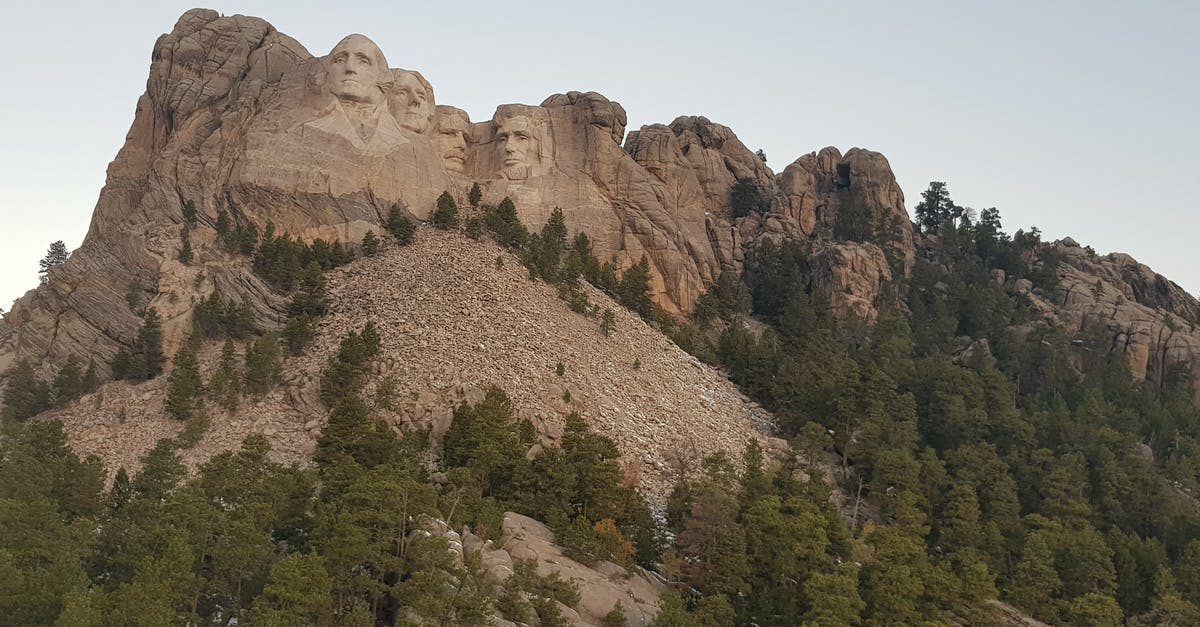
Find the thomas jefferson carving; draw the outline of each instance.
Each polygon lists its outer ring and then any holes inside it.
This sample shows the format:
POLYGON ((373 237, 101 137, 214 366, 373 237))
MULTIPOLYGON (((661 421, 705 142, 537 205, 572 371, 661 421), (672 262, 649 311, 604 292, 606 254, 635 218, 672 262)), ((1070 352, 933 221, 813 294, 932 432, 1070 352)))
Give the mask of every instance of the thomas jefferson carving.
POLYGON ((434 109, 432 88, 428 82, 416 72, 398 69, 394 74, 394 85, 389 96, 393 114, 401 127, 419 134, 424 134, 430 127, 434 109))

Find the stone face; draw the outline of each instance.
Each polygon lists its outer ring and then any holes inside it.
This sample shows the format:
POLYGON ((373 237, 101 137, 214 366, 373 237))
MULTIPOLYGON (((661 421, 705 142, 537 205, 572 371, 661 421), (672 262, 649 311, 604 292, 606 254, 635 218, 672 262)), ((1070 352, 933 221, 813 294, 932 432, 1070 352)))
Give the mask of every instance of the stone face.
POLYGON ((486 205, 511 197, 528 227, 538 230, 557 206, 563 208, 569 230, 587 232, 599 257, 624 269, 645 257, 651 266, 653 297, 666 311, 683 316, 722 272, 741 273, 745 251, 760 238, 807 237, 821 233, 818 206, 837 203, 828 180, 848 164, 853 182, 880 215, 903 214, 903 199, 882 157, 865 151, 832 154, 807 170, 811 182, 778 178, 729 128, 702 117, 680 117, 668 125, 649 125, 626 136, 627 115, 621 106, 594 92, 557 93, 538 105, 500 105, 490 120, 473 124, 463 110, 437 105, 432 84, 416 71, 391 68, 382 46, 362 35, 350 35, 320 58, 261 19, 197 9, 183 14, 172 31, 155 42, 149 77, 124 146, 111 164, 84 244, 42 287, 26 295, 0 325, 0 372, 22 355, 50 369, 73 354, 104 367, 118 348, 133 341, 143 308, 155 307, 163 318, 169 354, 189 330, 191 304, 212 292, 251 303, 260 324, 269 328, 281 323, 283 300, 253 275, 246 259, 227 254, 217 246, 214 227, 222 211, 237 225, 273 226, 298 238, 357 243, 369 229, 378 232, 390 209, 399 206, 418 219, 428 219, 443 190, 462 200, 473 183, 481 184, 486 205), (766 197, 771 213, 731 219, 730 190, 739 180, 752 181, 766 197), (184 202, 195 203, 199 221, 190 234, 196 258, 189 266, 176 262, 184 202))

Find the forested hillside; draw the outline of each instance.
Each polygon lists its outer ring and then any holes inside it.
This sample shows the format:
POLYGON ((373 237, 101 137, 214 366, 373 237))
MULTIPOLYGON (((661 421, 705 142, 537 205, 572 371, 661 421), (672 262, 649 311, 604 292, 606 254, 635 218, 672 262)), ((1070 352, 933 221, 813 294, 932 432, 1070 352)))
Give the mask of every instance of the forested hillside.
MULTIPOLYGON (((568 624, 584 590, 526 563, 500 578, 439 529, 500 541, 505 511, 525 514, 547 523, 566 554, 583 564, 653 572, 663 595, 654 625, 798 625, 999 624, 997 598, 1047 623, 1077 625, 1190 624, 1200 620, 1200 511, 1196 505, 1198 415, 1186 377, 1141 384, 1132 377, 1124 354, 1101 340, 1047 325, 997 274, 1031 282, 1038 294, 1055 292, 1059 260, 1033 229, 1008 236, 993 209, 975 218, 934 184, 917 210, 923 245, 912 270, 879 291, 876 319, 835 318, 810 266, 810 250, 801 242, 765 239, 751 250, 743 277, 722 276, 686 321, 668 315, 650 301, 648 274, 636 265, 622 273, 593 257, 586 237, 569 239, 559 214, 537 233, 528 232, 505 205, 434 220, 439 227, 497 241, 534 281, 548 282, 600 338, 622 330, 590 300, 585 281, 613 296, 697 356, 720 367, 769 412, 790 450, 765 450, 752 438, 747 448, 674 461, 677 483, 662 507, 651 508, 615 442, 572 413, 555 439, 538 432, 499 387, 457 407, 445 432, 398 430, 379 418, 396 399, 378 376, 384 341, 368 318, 342 337, 320 372, 318 399, 328 416, 309 465, 270 462, 267 439, 250 435, 238 451, 218 454, 190 476, 180 458, 200 442, 213 419, 271 391, 312 344, 329 312, 344 307, 326 294, 325 272, 432 235, 395 216, 382 240, 373 233, 356 245, 302 244, 282 235, 224 231, 228 255, 241 256, 290 303, 282 338, 256 327, 242 306, 212 296, 195 309, 193 337, 175 354, 167 378, 164 411, 185 427, 152 449, 132 478, 123 469, 110 480, 97 459, 81 460, 68 448, 60 423, 30 416, 57 404, 80 408, 100 382, 75 362, 48 383, 23 366, 8 381, 0 456, 0 612, 8 624, 109 625, 212 623, 261 625, 568 624), (196 355, 223 345, 220 359, 202 368, 196 355)), ((160 378, 164 358, 152 308, 137 342, 112 370, 134 381, 160 378)), ((614 604, 602 624, 649 624, 630 603, 614 604)), ((873 240, 885 229, 839 228, 845 239, 873 240)))

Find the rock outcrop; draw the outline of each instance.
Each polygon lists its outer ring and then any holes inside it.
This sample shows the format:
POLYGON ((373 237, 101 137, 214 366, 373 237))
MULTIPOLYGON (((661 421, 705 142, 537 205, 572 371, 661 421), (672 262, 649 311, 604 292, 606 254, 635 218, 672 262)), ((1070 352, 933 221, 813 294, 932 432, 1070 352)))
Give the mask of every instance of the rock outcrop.
MULTIPOLYGON (((561 579, 576 582, 581 593, 580 601, 573 610, 571 624, 585 626, 599 626, 607 613, 619 602, 626 614, 626 624, 633 627, 649 626, 658 612, 658 597, 667 589, 658 579, 638 568, 631 572, 620 566, 609 562, 601 562, 592 568, 568 558, 554 541, 554 534, 543 524, 530 518, 510 512, 504 515, 500 548, 513 560, 534 560, 540 577, 557 574, 561 579)), ((467 546, 478 543, 465 542, 467 546)))
MULTIPOLYGON (((1068 238, 1053 244, 1054 251, 1063 259, 1058 271, 1059 287, 1053 294, 1034 289, 1028 281, 1008 281, 1009 289, 1024 294, 1046 322, 1064 327, 1070 333, 1095 332, 1107 338, 1109 351, 1127 354, 1133 377, 1161 387, 1172 375, 1190 376, 1200 364, 1200 303, 1179 286, 1126 254, 1120 253, 1099 256, 1068 238)), ((1200 405, 1200 379, 1195 379, 1195 401, 1200 405)))
MULTIPOLYGON (((391 68, 380 46, 358 34, 343 39, 328 55, 317 57, 261 19, 197 9, 186 12, 154 45, 149 77, 124 146, 111 164, 84 245, 39 288, 23 297, 0 325, 0 373, 22 356, 48 370, 72 355, 106 365, 117 350, 131 342, 141 322, 136 311, 151 305, 163 316, 169 352, 187 333, 191 303, 214 291, 252 304, 259 322, 268 327, 280 322, 279 300, 257 278, 217 250, 214 228, 223 213, 233 226, 273 227, 301 238, 356 242, 397 206, 420 220, 430 217, 436 196, 447 190, 463 202, 472 183, 482 184, 485 204, 512 197, 524 222, 536 230, 557 206, 563 208, 569 229, 588 233, 599 256, 625 268, 645 256, 651 265, 653 298, 668 312, 683 315, 722 272, 741 272, 745 250, 761 236, 825 237, 846 185, 881 218, 903 216, 903 198, 882 155, 853 149, 843 157, 832 148, 800 159, 779 178, 726 127, 702 117, 680 117, 669 125, 651 125, 626 135, 627 114, 619 104, 591 91, 552 95, 539 105, 500 105, 491 120, 472 123, 464 111, 436 103, 433 87, 419 72, 391 68), (738 181, 752 182, 766 200, 762 215, 733 218, 729 192, 738 181), (189 266, 176 261, 187 204, 197 209, 190 235, 196 258, 189 266)), ((911 231, 902 219, 894 243, 906 259, 911 257, 911 231)))
POLYGON ((785 218, 797 224, 804 236, 827 239, 832 238, 839 213, 855 203, 868 214, 876 232, 876 239, 892 249, 896 257, 901 260, 906 274, 915 261, 913 234, 903 195, 886 158, 880 153, 857 148, 851 149, 843 156, 836 148, 828 147, 818 152, 804 155, 785 168, 777 178, 781 199, 781 212, 785 218))
POLYGON ((863 320, 873 321, 877 314, 875 304, 882 287, 893 279, 886 256, 878 246, 870 244, 850 243, 817 244, 810 259, 815 286, 829 296, 829 302, 835 316, 840 319, 847 319, 853 316, 863 320))

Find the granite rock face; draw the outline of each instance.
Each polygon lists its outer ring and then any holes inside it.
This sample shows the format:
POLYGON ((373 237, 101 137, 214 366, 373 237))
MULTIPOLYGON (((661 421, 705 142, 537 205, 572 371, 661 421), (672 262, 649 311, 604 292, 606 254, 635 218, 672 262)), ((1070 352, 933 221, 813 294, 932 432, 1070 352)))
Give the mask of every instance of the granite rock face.
MULTIPOLYGON (((1161 386, 1174 374, 1194 373, 1200 361, 1200 303, 1182 288, 1126 254, 1120 253, 1098 256, 1068 238, 1052 245, 1063 261, 1058 269, 1059 287, 1052 293, 1036 290, 1026 281, 1008 281, 1008 289, 1025 295, 1045 321, 1061 326, 1071 333, 1089 332, 1098 333, 1108 341, 1108 351, 1127 355, 1134 379, 1161 386)), ((1195 383, 1195 401, 1200 405, 1200 378, 1195 383)))
POLYGON ((104 367, 118 349, 133 342, 144 307, 155 307, 164 321, 167 353, 172 353, 189 329, 191 305, 212 292, 250 303, 260 324, 271 329, 282 320, 282 301, 237 258, 218 247, 215 227, 222 213, 236 226, 267 227, 301 238, 357 243, 368 230, 378 231, 391 208, 400 207, 418 220, 430 218, 438 195, 447 190, 464 204, 471 185, 480 183, 487 205, 511 196, 526 226, 538 230, 556 206, 563 208, 569 230, 588 233, 599 257, 626 268, 645 257, 651 265, 654 300, 671 314, 684 315, 722 272, 741 273, 745 251, 761 238, 825 239, 847 188, 880 217, 896 217, 894 248, 911 260, 912 238, 901 195, 885 159, 876 153, 851 149, 844 157, 834 149, 803 157, 778 177, 728 128, 702 117, 680 117, 669 125, 650 125, 626 135, 627 116, 621 105, 593 92, 556 93, 538 105, 501 104, 490 120, 472 122, 465 111, 436 103, 433 85, 417 71, 392 68, 380 45, 361 35, 348 36, 320 58, 261 19, 196 9, 183 14, 172 31, 155 41, 149 76, 124 145, 110 166, 84 245, 39 288, 27 294, 0 323, 0 373, 24 356, 48 372, 72 354, 104 367), (730 191, 740 181, 752 182, 765 200, 758 213, 737 218, 731 216, 730 191), (196 208, 196 223, 189 232, 195 258, 189 265, 176 261, 187 203, 196 208))

